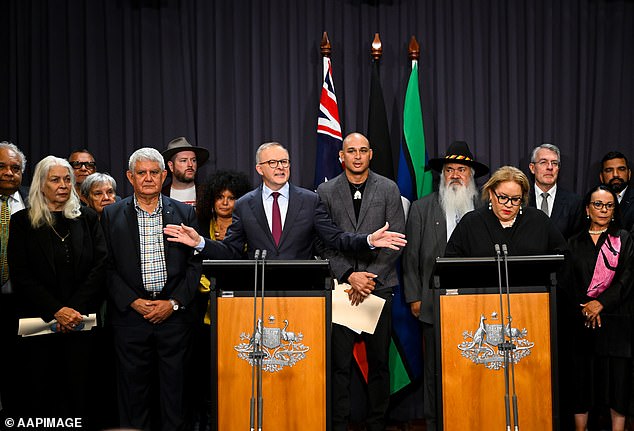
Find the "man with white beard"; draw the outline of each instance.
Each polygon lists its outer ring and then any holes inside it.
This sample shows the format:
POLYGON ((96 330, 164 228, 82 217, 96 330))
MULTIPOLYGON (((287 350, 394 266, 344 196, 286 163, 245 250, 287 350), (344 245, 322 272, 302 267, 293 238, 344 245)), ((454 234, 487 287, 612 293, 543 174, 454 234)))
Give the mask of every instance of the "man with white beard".
POLYGON ((436 258, 444 255, 446 244, 454 229, 464 214, 481 205, 475 183, 475 178, 487 174, 490 169, 475 160, 466 142, 456 141, 449 146, 445 158, 429 159, 429 166, 441 174, 439 190, 414 202, 410 209, 406 227, 408 244, 403 253, 403 270, 405 299, 410 305, 412 314, 422 322, 424 349, 424 413, 428 431, 436 431, 435 344, 433 322, 433 293, 429 286, 432 273, 436 258))

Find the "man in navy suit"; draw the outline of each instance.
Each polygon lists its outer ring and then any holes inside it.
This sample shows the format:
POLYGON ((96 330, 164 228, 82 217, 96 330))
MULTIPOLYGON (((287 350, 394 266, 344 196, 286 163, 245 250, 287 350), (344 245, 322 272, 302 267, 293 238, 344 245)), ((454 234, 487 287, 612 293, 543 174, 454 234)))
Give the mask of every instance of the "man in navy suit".
POLYGON ((109 251, 108 278, 109 300, 108 317, 113 329, 118 367, 119 410, 121 426, 146 430, 158 428, 151 426, 152 417, 160 417, 161 429, 173 431, 187 429, 186 372, 191 353, 191 335, 197 316, 191 304, 197 291, 202 269, 200 256, 195 256, 192 248, 179 244, 165 241, 163 231, 165 224, 180 224, 197 225, 193 207, 161 195, 161 187, 167 174, 162 154, 151 148, 140 148, 130 158, 127 177, 134 189, 133 195, 105 208, 101 219, 109 251), (160 394, 156 405, 151 405, 154 399, 150 390, 157 386, 160 394))
POLYGON ((326 246, 339 250, 364 251, 374 247, 384 247, 398 249, 406 244, 403 234, 386 231, 388 225, 368 235, 345 232, 334 224, 316 193, 293 185, 289 183, 290 165, 289 153, 279 142, 261 144, 256 153, 256 170, 262 178, 262 185, 245 195, 236 202, 233 214, 233 221, 223 241, 215 241, 199 236, 195 230, 185 225, 178 226, 172 225, 166 227, 165 233, 170 236, 169 241, 184 243, 196 248, 205 259, 240 259, 246 257, 253 258, 255 250, 267 250, 268 259, 311 259, 315 256, 314 245, 318 236, 326 246))
POLYGON ((631 170, 629 166, 627 157, 623 153, 616 151, 610 151, 602 158, 600 177, 601 182, 611 188, 617 195, 619 202, 622 216, 621 220, 623 229, 630 230, 634 227, 634 189, 629 188, 631 176, 631 170))
POLYGON ((534 176, 535 181, 533 191, 529 196, 529 205, 544 211, 566 239, 581 230, 584 216, 582 198, 578 195, 557 186, 558 175, 561 165, 560 149, 551 143, 544 143, 533 149, 529 166, 530 171, 534 176))

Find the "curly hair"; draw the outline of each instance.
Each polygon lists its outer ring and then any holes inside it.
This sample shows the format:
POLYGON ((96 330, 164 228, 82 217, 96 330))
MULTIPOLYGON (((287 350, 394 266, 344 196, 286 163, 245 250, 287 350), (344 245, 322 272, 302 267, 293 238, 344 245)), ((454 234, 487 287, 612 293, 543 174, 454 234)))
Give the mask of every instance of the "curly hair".
POLYGON ((202 232, 207 232, 211 221, 216 219, 216 215, 214 209, 214 205, 217 198, 221 197, 222 193, 227 190, 233 194, 236 200, 251 190, 252 186, 247 175, 241 172, 229 171, 218 171, 210 177, 208 182, 198 186, 197 195, 196 210, 200 228, 202 232))

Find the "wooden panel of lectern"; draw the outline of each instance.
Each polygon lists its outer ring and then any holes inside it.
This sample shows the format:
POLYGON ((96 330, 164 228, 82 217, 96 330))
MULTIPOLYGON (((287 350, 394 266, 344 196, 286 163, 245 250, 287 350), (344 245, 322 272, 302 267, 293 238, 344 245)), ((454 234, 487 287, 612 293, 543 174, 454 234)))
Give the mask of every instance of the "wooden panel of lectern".
MULTIPOLYGON (((256 313, 258 318, 262 312, 264 319, 260 332, 265 356, 262 375, 263 413, 262 428, 269 430, 292 430, 296 429, 322 431, 328 428, 330 317, 330 276, 327 262, 309 261, 272 261, 265 264, 265 296, 263 314, 261 308, 261 281, 258 277, 256 313)), ((252 394, 252 367, 249 357, 254 329, 254 261, 204 261, 205 272, 212 278, 212 353, 212 388, 215 395, 213 416, 217 430, 248 430, 250 426, 250 401, 252 394)))
MULTIPOLYGON (((513 419, 513 380, 517 401, 517 422, 522 430, 552 430, 558 427, 558 409, 556 397, 556 327, 554 283, 555 279, 552 271, 563 258, 558 256, 509 257, 510 298, 500 294, 496 259, 481 258, 465 259, 439 259, 436 269, 435 288, 437 365, 437 381, 439 392, 437 399, 438 417, 444 431, 468 430, 506 430, 505 379, 503 354, 498 348, 504 332, 513 336, 515 366, 509 368, 509 404, 512 430, 515 423, 513 419), (511 304, 512 324, 508 325, 508 300, 511 304)), ((506 292, 504 267, 502 265, 502 286, 506 292)))

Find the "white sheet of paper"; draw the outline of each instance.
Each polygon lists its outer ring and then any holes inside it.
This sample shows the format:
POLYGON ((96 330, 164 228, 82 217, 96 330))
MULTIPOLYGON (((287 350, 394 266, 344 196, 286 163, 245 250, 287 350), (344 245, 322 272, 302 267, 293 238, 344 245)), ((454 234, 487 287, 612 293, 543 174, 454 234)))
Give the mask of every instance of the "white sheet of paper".
POLYGON ((365 332, 373 335, 386 300, 372 294, 365 298, 363 302, 356 306, 352 305, 345 290, 350 289, 350 285, 346 283, 339 283, 334 279, 335 288, 332 293, 332 322, 345 326, 358 333, 365 332))
MULTIPOLYGON (((51 325, 57 323, 55 319, 47 323, 40 318, 23 318, 19 320, 19 324, 18 335, 23 337, 41 335, 50 334, 54 333, 51 329, 51 325)), ((84 326, 80 331, 87 331, 92 329, 97 323, 96 314, 89 314, 88 316, 84 316, 83 322, 84 326)))

